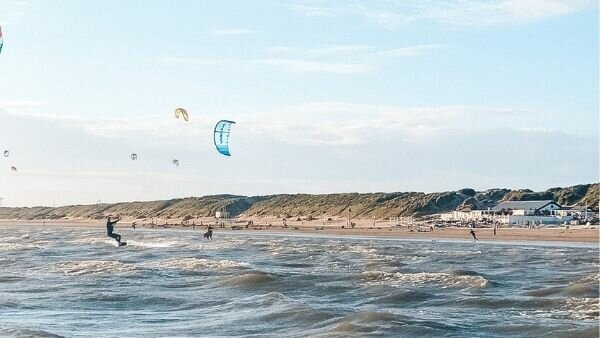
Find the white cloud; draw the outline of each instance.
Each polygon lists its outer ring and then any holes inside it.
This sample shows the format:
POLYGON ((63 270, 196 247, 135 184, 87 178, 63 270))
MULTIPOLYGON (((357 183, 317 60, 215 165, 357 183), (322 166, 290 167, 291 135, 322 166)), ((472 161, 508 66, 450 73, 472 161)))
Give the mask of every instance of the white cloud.
POLYGON ((255 33, 255 31, 250 29, 236 28, 230 28, 226 29, 221 29, 213 30, 212 33, 214 35, 221 36, 242 35, 247 35, 255 33))
POLYGON ((21 108, 25 108, 38 107, 42 106, 47 105, 47 103, 42 101, 26 101, 28 100, 21 101, 17 100, 13 101, 8 100, 6 101, 0 101, 0 108, 8 109, 21 108))
POLYGON ((291 71, 296 72, 308 72, 329 73, 344 74, 363 73, 369 71, 370 69, 369 65, 358 63, 337 63, 314 61, 310 61, 297 59, 279 58, 273 58, 260 61, 265 64, 279 66, 286 68, 291 71))
MULTIPOLYGON (((385 138, 396 139, 408 142, 426 142, 443 137, 449 133, 457 133, 475 128, 484 129, 510 126, 517 115, 521 118, 519 128, 541 128, 545 126, 527 125, 528 119, 535 120, 539 117, 536 113, 518 109, 468 106, 464 105, 409 107, 390 106, 341 102, 314 102, 297 105, 281 107, 269 111, 229 114, 230 118, 238 122, 236 129, 239 134, 256 135, 292 144, 309 145, 323 144, 344 146, 370 143, 376 139, 385 138)), ((214 115, 192 115, 189 123, 161 116, 146 116, 134 118, 89 118, 83 117, 19 112, 3 113, 0 109, 0 115, 40 121, 47 121, 63 128, 68 128, 104 138, 142 140, 146 143, 165 144, 195 143, 202 138, 210 139, 214 125, 221 117, 214 115)))
POLYGON ((313 48, 305 48, 286 46, 275 46, 264 48, 263 52, 275 57, 260 58, 245 60, 178 57, 164 58, 159 60, 165 64, 180 65, 205 66, 255 66, 266 65, 280 67, 296 73, 314 73, 347 74, 365 73, 371 71, 379 61, 375 58, 391 58, 419 56, 431 50, 445 48, 445 44, 422 44, 388 49, 377 48, 369 45, 335 45, 313 48))
POLYGON ((382 0, 374 0, 366 4, 360 1, 349 1, 339 5, 327 5, 323 3, 312 3, 305 5, 293 5, 289 7, 307 16, 338 17, 350 15, 355 16, 361 16, 377 24, 392 29, 416 21, 432 21, 453 26, 484 26, 506 24, 523 24, 565 15, 596 6, 597 2, 593 0, 492 0, 486 1, 468 0, 434 1, 418 0, 394 2, 382 0))
POLYGON ((370 53, 370 55, 376 56, 389 57, 393 58, 396 57, 417 56, 421 55, 426 51, 443 48, 447 46, 443 44, 423 44, 425 45, 420 45, 404 47, 397 48, 386 50, 382 50, 370 53))
MULTIPOLYGON (((382 138, 401 140, 405 142, 429 142, 446 137, 450 133, 458 133, 471 130, 475 128, 483 130, 509 126, 516 116, 526 115, 535 121, 537 113, 517 109, 455 105, 447 106, 402 107, 336 102, 316 102, 280 108, 273 112, 255 113, 252 118, 246 117, 244 123, 249 133, 268 135, 280 141, 295 144, 316 145, 320 144, 346 146, 351 145, 366 144, 382 138)), ((522 123, 527 123, 529 119, 521 118, 522 123)))
POLYGON ((221 60, 197 58, 167 58, 160 61, 169 64, 189 65, 198 66, 221 66, 244 65, 264 65, 281 67, 293 72, 297 72, 341 74, 363 73, 369 71, 370 67, 366 64, 356 63, 347 63, 327 62, 287 58, 270 58, 251 60, 235 60, 221 59, 221 60))

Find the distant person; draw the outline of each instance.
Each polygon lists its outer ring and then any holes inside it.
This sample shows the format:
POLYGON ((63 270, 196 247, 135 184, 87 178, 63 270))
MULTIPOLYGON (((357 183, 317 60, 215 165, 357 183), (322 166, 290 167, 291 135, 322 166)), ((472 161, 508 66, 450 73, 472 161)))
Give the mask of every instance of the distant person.
POLYGON ((132 225, 132 227, 135 232, 136 226, 136 222, 132 222, 131 227, 132 225))
POLYGON ((478 241, 478 239, 477 239, 475 231, 472 229, 470 231, 470 235, 473 237, 474 241, 478 241))
POLYGON ((213 229, 211 225, 208 226, 208 231, 204 234, 204 238, 212 240, 213 229))
POLYGON ((120 246, 121 244, 121 237, 119 234, 113 233, 114 229, 114 227, 119 220, 120 222, 120 220, 119 216, 116 220, 112 221, 110 215, 107 219, 106 227, 107 231, 107 236, 113 238, 117 241, 120 246))

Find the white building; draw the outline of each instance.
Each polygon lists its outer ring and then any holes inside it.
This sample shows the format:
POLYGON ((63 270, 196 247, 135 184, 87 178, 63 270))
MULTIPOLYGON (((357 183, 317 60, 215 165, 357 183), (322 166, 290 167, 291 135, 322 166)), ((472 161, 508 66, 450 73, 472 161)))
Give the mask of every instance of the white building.
POLYGON ((444 221, 478 222, 485 221, 491 221, 503 224, 520 225, 531 225, 535 224, 539 225, 548 224, 563 224, 574 219, 572 213, 563 213, 560 205, 551 200, 543 200, 541 201, 508 201, 502 202, 493 208, 486 210, 460 210, 442 214, 440 218, 444 221))
POLYGON ((502 202, 495 206, 492 210, 497 213, 507 214, 511 214, 517 216, 533 216, 552 215, 556 210, 560 210, 562 207, 553 201, 551 200, 543 200, 539 201, 506 201, 502 202))

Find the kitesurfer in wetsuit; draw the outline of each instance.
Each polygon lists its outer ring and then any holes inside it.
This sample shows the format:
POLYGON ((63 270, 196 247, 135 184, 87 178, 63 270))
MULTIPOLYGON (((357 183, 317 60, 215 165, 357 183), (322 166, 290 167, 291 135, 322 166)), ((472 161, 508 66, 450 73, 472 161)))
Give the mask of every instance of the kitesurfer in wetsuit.
POLYGON ((470 231, 470 233, 471 235, 475 241, 479 241, 478 240, 476 236, 475 232, 472 228, 470 231))
POLYGON ((111 221, 111 217, 109 216, 107 219, 106 227, 107 231, 107 236, 115 239, 119 244, 120 246, 121 242, 121 237, 119 234, 113 233, 114 227, 117 222, 120 221, 120 218, 115 219, 117 220, 111 221))

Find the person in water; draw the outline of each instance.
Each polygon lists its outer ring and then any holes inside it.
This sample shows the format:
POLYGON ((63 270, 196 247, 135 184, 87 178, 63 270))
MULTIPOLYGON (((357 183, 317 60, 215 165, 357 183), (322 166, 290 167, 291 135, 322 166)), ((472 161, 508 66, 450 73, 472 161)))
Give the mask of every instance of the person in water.
POLYGON ((471 235, 475 241, 478 241, 478 239, 477 239, 475 231, 472 229, 471 228, 470 233, 471 235))
POLYGON ((117 220, 111 221, 111 217, 109 216, 107 219, 106 227, 107 231, 107 236, 113 238, 117 241, 120 246, 121 242, 121 237, 119 234, 113 233, 115 224, 119 221, 120 221, 120 218, 115 219, 117 220))
POLYGON ((213 229, 211 225, 208 226, 208 231, 204 234, 204 238, 206 238, 212 240, 213 229))

